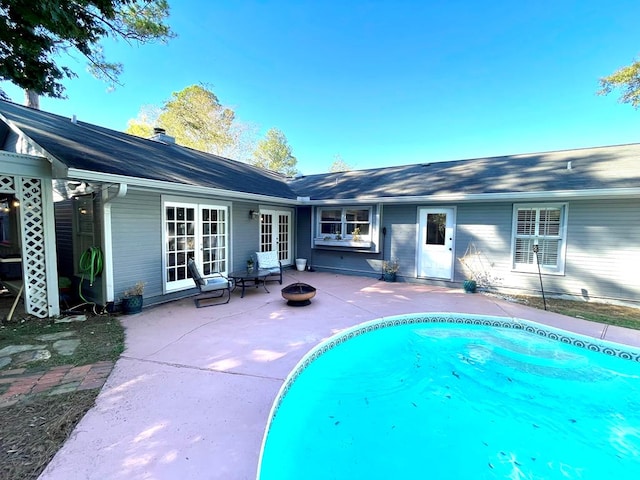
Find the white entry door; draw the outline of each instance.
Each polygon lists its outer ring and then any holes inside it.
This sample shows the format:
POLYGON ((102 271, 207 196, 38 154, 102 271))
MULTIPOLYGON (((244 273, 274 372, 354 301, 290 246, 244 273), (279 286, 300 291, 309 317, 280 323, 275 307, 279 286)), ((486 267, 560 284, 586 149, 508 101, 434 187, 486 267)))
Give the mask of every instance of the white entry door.
POLYGON ((292 216, 290 211, 265 210, 261 208, 260 213, 260 251, 274 251, 278 252, 278 258, 283 266, 292 264, 291 255, 291 243, 292 231, 291 220, 292 216))
POLYGON ((438 278, 452 280, 453 276, 454 254, 455 209, 450 207, 444 208, 434 208, 420 207, 418 211, 419 225, 418 267, 417 272, 418 277, 438 278))

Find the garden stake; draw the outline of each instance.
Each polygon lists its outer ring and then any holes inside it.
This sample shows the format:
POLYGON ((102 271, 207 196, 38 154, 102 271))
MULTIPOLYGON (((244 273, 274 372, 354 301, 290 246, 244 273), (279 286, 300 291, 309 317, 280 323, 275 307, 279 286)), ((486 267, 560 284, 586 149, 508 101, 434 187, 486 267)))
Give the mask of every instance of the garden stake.
POLYGON ((536 255, 536 259, 537 263, 539 276, 542 295, 543 299, 544 309, 546 312, 547 308, 546 301, 544 292, 542 279, 541 274, 539 258, 539 248, 538 244, 533 246, 533 251, 536 255))
POLYGON ((385 255, 384 257, 385 242, 387 230, 384 226, 382 230, 383 235, 382 252, 381 274, 379 280, 383 280, 384 278, 384 263, 385 255))

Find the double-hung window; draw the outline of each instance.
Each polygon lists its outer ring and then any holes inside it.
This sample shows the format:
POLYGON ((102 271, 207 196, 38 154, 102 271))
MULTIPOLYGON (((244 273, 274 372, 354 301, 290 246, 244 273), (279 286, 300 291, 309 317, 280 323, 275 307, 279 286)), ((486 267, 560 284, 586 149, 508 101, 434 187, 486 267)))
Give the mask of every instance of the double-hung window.
POLYGON ((542 272, 547 273, 563 274, 566 245, 566 228, 567 204, 539 204, 527 205, 514 205, 513 226, 513 266, 516 271, 526 271, 537 272, 538 263, 542 272))

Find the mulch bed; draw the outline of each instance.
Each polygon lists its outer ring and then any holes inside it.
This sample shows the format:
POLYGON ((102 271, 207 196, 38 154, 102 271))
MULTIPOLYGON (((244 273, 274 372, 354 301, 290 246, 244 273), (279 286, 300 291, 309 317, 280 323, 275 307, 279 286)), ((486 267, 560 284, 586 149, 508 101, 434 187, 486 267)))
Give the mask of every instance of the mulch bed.
POLYGON ((83 416, 93 406, 97 393, 96 389, 51 396, 38 396, 26 402, 22 402, 0 409, 1 420, 0 425, 0 478, 30 480, 37 479, 83 416))

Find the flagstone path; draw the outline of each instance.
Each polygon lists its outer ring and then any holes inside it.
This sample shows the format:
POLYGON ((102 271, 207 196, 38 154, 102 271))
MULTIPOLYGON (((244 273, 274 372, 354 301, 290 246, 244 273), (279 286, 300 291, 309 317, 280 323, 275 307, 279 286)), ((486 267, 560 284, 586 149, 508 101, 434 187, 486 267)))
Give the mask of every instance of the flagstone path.
POLYGON ((40 371, 27 370, 26 364, 50 358, 52 349, 61 355, 72 355, 81 342, 72 331, 49 334, 44 334, 37 337, 38 345, 11 345, 0 349, 0 369, 9 366, 9 370, 0 370, 0 408, 6 407, 36 395, 53 395, 102 387, 113 368, 114 362, 110 361, 104 361, 82 366, 64 365, 40 371), (13 364, 18 368, 10 368, 13 364))

